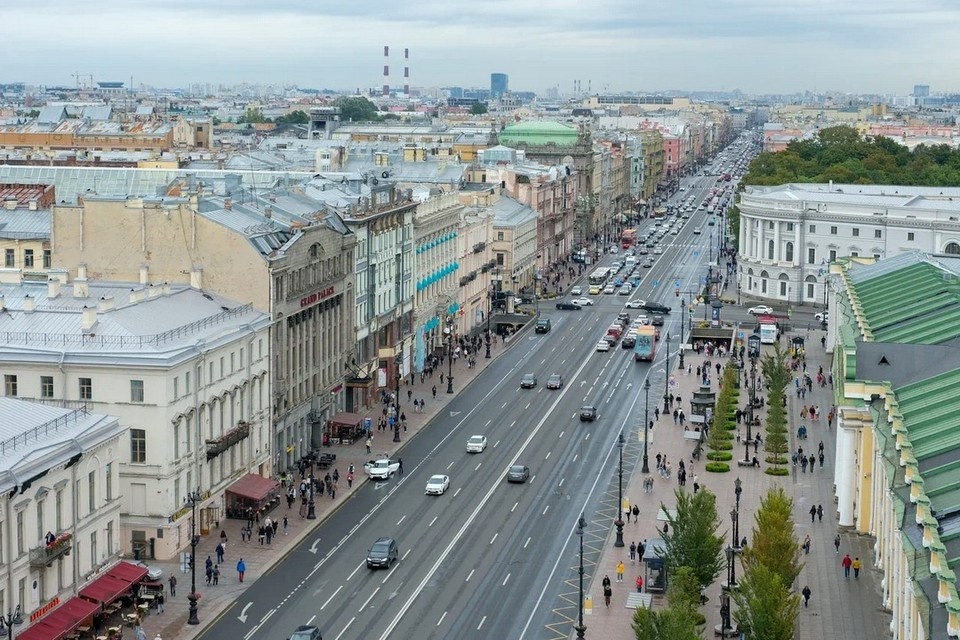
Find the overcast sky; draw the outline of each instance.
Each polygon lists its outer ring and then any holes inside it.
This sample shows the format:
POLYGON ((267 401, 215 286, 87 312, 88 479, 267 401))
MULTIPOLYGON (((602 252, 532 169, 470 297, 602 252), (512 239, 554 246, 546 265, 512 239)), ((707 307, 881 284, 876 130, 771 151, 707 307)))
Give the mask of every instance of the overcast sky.
POLYGON ((960 66, 960 0, 480 0, 31 0, 0 2, 0 22, 5 28, 0 43, 0 82, 75 85, 74 73, 92 74, 97 81, 113 80, 179 88, 192 83, 295 83, 301 87, 351 89, 382 84, 383 45, 391 45, 391 85, 402 85, 403 47, 410 48, 411 85, 488 87, 490 72, 508 73, 511 89, 541 92, 552 85, 570 93, 575 79, 593 91, 740 90, 749 93, 790 92, 809 90, 863 93, 910 94, 914 84, 930 84, 932 91, 958 91, 956 71, 960 66))

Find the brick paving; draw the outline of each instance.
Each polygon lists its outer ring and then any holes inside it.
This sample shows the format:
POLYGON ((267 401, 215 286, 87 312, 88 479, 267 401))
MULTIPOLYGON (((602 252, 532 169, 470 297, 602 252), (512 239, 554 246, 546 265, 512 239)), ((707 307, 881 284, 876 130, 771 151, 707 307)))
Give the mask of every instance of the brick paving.
MULTIPOLYGON (((779 483, 794 500, 797 537, 801 542, 808 533, 811 537, 811 552, 801 557, 805 564, 796 584, 797 591, 809 584, 812 594, 809 607, 800 609, 797 640, 818 640, 841 637, 850 640, 874 640, 891 637, 889 613, 881 609, 881 574, 873 568, 872 552, 873 539, 842 530, 839 554, 834 551, 833 540, 838 531, 833 489, 833 453, 835 446, 835 429, 827 429, 825 417, 817 424, 808 423, 808 439, 799 443, 815 454, 819 440, 825 442, 825 467, 803 473, 797 466, 788 477, 777 478, 764 474, 762 468, 732 466, 730 474, 705 473, 701 461, 690 463, 694 443, 684 440, 681 427, 674 426, 672 417, 661 416, 655 425, 650 452, 650 467, 654 482, 653 493, 643 493, 643 476, 638 467, 631 477, 624 495, 641 507, 640 523, 625 525, 625 548, 613 547, 615 530, 611 525, 601 559, 590 571, 587 592, 593 599, 592 612, 585 616, 586 637, 613 640, 634 640, 631 624, 633 611, 626 602, 643 567, 629 560, 630 542, 656 538, 662 523, 655 520, 661 502, 671 509, 675 502, 677 461, 683 458, 687 465, 687 489, 692 491, 693 477, 717 495, 717 506, 722 522, 721 529, 729 543, 732 526, 729 515, 735 503, 734 478, 741 478, 744 490, 740 502, 740 536, 750 538, 754 514, 763 493, 779 483), (840 561, 845 553, 862 558, 863 566, 859 580, 844 580, 840 561), (656 472, 655 454, 659 452, 672 462, 672 477, 664 480, 656 472), (604 574, 614 579, 612 605, 604 607, 600 580, 604 574), (823 505, 824 519, 811 524, 809 512, 810 505, 823 505), (623 584, 615 582, 616 565, 621 559, 627 566, 623 584)), ((796 428, 799 424, 799 411, 802 403, 819 405, 825 415, 832 402, 829 388, 819 389, 815 384, 813 393, 801 400, 791 393, 787 404, 791 425, 791 451, 797 447, 796 428)), ((829 372, 829 357, 820 346, 820 332, 797 332, 806 338, 807 367, 814 378, 820 365, 829 372)), ((708 638, 720 621, 719 582, 726 579, 723 571, 715 584, 707 590, 708 601, 702 610, 707 619, 708 638)), ((675 369, 675 393, 683 398, 683 410, 690 416, 689 400, 699 387, 697 377, 675 369)), ((651 397, 663 398, 663 364, 651 370, 651 397)), ((694 371, 706 358, 687 353, 684 364, 692 364, 694 371)), ((665 605, 665 598, 656 594, 652 600, 654 608, 665 605)), ((735 444, 733 456, 743 458, 743 447, 735 444)), ((676 367, 676 354, 671 354, 671 365, 676 367)), ((796 334, 787 333, 785 343, 796 334)), ((575 637, 571 624, 568 637, 575 637)))

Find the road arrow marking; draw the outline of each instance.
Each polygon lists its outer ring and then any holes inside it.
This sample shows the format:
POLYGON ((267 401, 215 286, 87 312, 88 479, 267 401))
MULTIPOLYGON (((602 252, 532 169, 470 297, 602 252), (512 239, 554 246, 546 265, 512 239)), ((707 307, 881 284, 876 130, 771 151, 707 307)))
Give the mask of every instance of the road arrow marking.
POLYGON ((247 611, 254 603, 250 602, 243 607, 241 614, 238 618, 241 622, 241 623, 245 623, 247 619, 247 611))
POLYGON ((450 415, 451 417, 455 417, 461 414, 463 412, 459 411, 450 411, 450 415))
POLYGON ((313 543, 310 549, 310 552, 315 555, 317 552, 317 547, 318 543, 322 540, 318 537, 313 543))
POLYGON ((387 483, 385 482, 375 482, 374 489, 376 491, 380 490, 383 487, 387 485, 387 483))

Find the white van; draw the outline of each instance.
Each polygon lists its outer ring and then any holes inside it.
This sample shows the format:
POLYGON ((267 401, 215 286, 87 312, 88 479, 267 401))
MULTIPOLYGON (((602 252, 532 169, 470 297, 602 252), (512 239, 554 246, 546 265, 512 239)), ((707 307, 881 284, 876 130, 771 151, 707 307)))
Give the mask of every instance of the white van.
POLYGON ((637 258, 635 256, 631 255, 625 258, 625 267, 629 269, 630 268, 635 266, 637 262, 637 258))

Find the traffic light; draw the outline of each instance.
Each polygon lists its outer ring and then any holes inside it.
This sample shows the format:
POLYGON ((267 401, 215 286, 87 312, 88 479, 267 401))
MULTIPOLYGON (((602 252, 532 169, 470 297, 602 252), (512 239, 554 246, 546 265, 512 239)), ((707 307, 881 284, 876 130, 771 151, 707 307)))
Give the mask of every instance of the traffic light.
POLYGON ((680 292, 679 288, 676 288, 675 291, 675 296, 679 298, 680 292))

